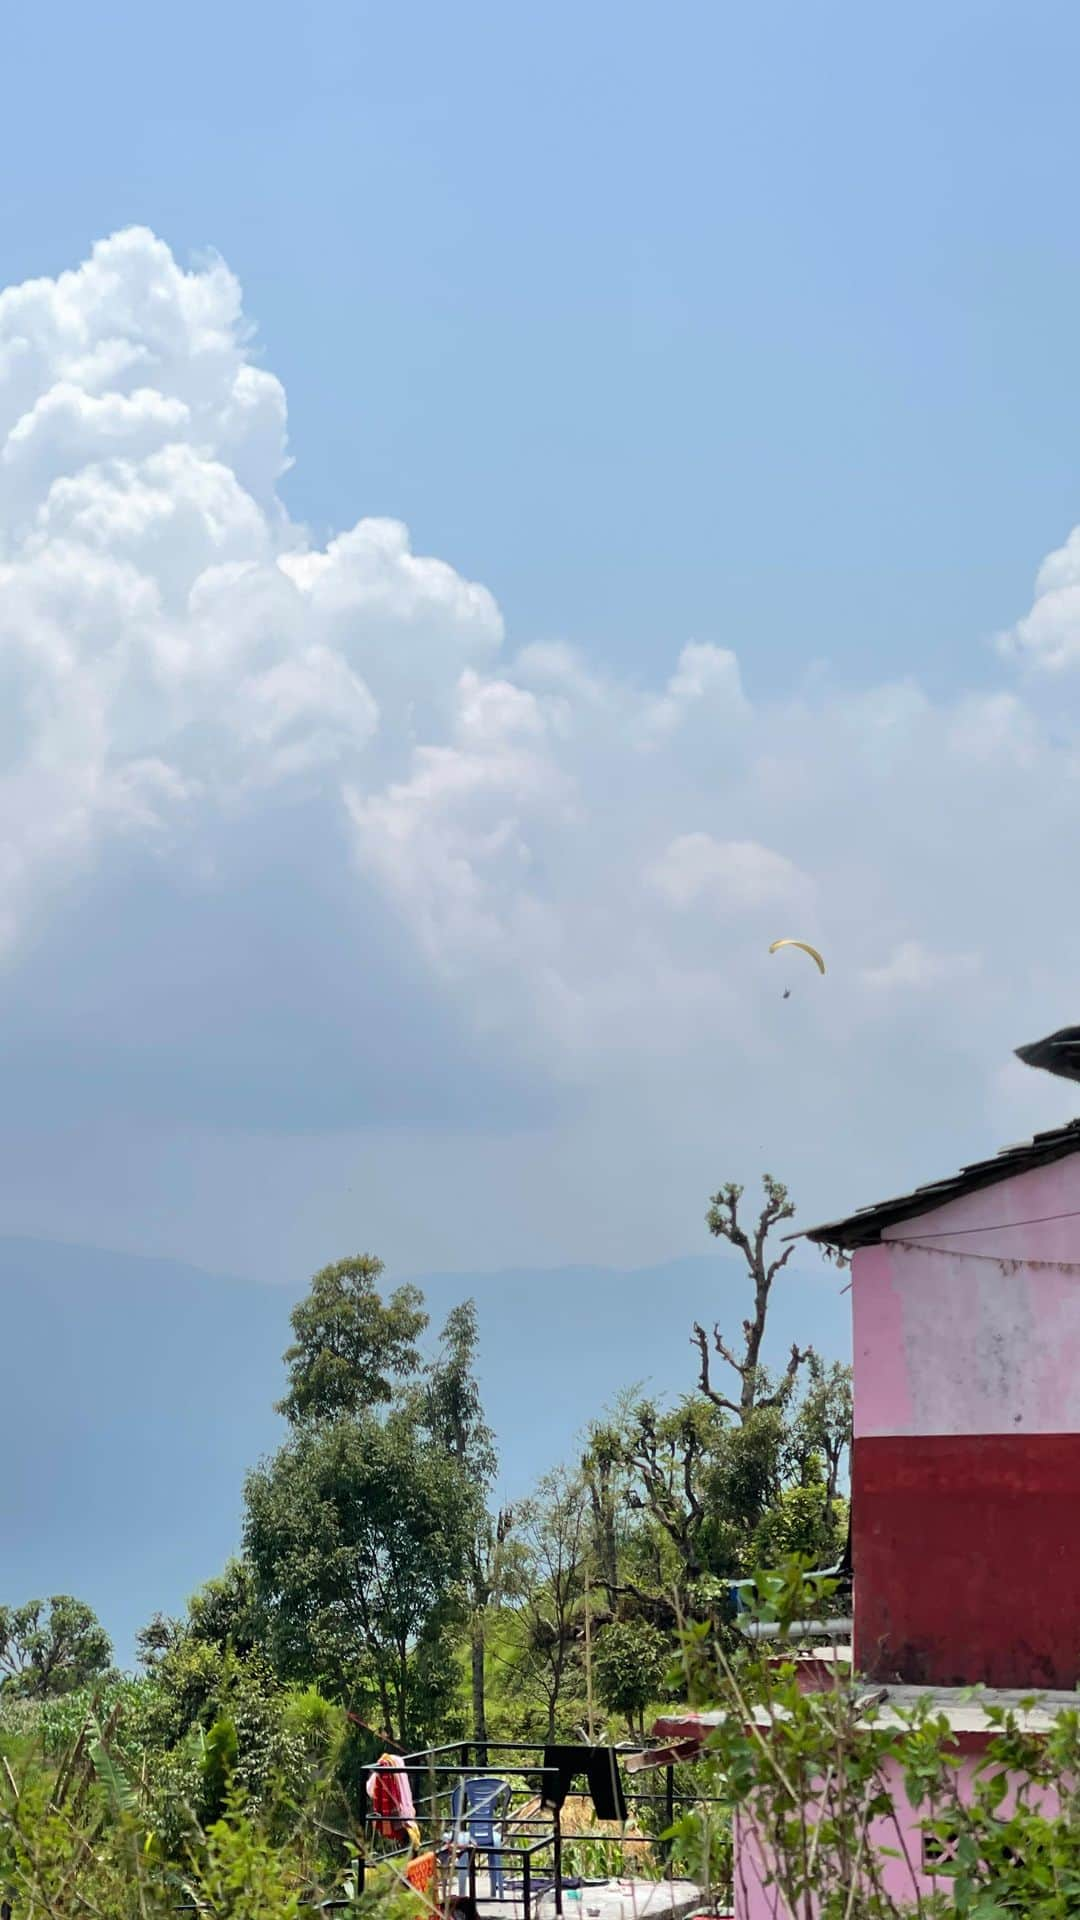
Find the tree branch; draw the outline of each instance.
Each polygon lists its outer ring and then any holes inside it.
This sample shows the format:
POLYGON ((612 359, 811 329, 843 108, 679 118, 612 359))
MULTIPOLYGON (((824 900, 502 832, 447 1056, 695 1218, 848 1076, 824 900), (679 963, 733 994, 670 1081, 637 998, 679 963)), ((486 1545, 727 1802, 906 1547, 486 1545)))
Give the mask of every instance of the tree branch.
MULTIPOLYGON (((719 1356, 727 1362, 741 1379, 745 1380, 748 1368, 745 1362, 741 1362, 727 1345, 722 1336, 718 1325, 714 1325, 713 1337, 715 1349, 719 1356)), ((752 1331, 751 1322, 744 1321, 743 1325, 744 1331, 748 1337, 752 1331)))
POLYGON ((738 1222, 738 1205, 743 1189, 735 1183, 729 1183, 712 1196, 706 1219, 710 1231, 714 1236, 728 1239, 731 1244, 742 1251, 749 1264, 753 1257, 750 1241, 738 1222))
POLYGON ((789 1242, 782 1254, 769 1265, 766 1274, 766 1282, 770 1287, 776 1276, 787 1263, 795 1249, 795 1242, 789 1242))
POLYGON ((774 1394, 756 1404, 762 1409, 772 1409, 782 1404, 794 1382, 799 1369, 814 1353, 814 1348, 799 1349, 796 1343, 793 1343, 785 1372, 774 1394))
POLYGON ((696 1457, 696 1445, 692 1435, 688 1439, 683 1459, 683 1483, 691 1524, 696 1524, 701 1515, 701 1507, 693 1488, 692 1478, 694 1461, 696 1457))
MULTIPOLYGON (((702 1393, 721 1409, 737 1414, 740 1410, 737 1404, 718 1392, 711 1383, 708 1341, 704 1328, 695 1321, 690 1343, 697 1346, 700 1354, 699 1386, 702 1393)), ((717 1351, 738 1369, 730 1354, 723 1349, 719 1339, 718 1330, 714 1329, 714 1337, 717 1341, 717 1351)))

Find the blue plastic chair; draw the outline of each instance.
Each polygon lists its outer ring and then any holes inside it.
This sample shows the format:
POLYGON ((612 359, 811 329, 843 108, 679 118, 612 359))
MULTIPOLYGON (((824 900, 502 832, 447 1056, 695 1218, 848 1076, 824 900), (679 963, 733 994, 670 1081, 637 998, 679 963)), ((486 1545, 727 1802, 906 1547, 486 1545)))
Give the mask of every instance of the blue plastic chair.
POLYGON ((487 1854, 492 1899, 502 1900, 503 1894, 502 1833, 499 1823, 508 1809, 511 1790, 508 1782, 497 1777, 467 1778, 455 1787, 451 1799, 453 1831, 444 1838, 444 1845, 452 1848, 458 1859, 459 1895, 464 1896, 467 1890, 468 1872, 468 1852, 487 1854))

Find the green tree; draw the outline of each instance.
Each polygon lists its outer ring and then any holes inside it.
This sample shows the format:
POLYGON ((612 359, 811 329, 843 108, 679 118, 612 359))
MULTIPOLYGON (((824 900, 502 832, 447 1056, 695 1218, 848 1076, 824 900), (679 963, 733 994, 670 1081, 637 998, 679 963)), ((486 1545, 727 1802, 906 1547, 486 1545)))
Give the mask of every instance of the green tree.
POLYGON ((136 1637, 138 1659, 148 1672, 158 1672, 170 1654, 187 1644, 208 1644, 247 1655, 260 1643, 254 1575, 248 1562, 233 1557, 220 1574, 205 1582, 189 1599, 186 1619, 179 1619, 157 1612, 136 1637))
POLYGON ((71 1691, 103 1675, 111 1665, 112 1649, 109 1637, 88 1605, 69 1595, 56 1595, 46 1601, 35 1599, 15 1608, 0 1607, 0 1686, 5 1692, 40 1699, 71 1691))
POLYGON ((254 1571, 246 1560, 234 1557, 228 1561, 222 1573, 205 1582, 189 1600, 187 1630, 193 1640, 232 1649, 242 1656, 253 1651, 259 1643, 260 1637, 254 1571))
POLYGON ((709 1399, 695 1395, 668 1409, 644 1400, 625 1403, 612 1423, 592 1430, 584 1467, 594 1497, 617 1554, 617 1578, 602 1574, 612 1612, 633 1612, 670 1632, 685 1618, 716 1617, 720 1584, 753 1573, 759 1564, 759 1529, 788 1488, 817 1484, 815 1538, 832 1541, 837 1522, 821 1481, 820 1458, 808 1445, 817 1421, 807 1431, 769 1394, 740 1422, 709 1399), (616 1496, 634 1525, 605 1509, 616 1496))
POLYGON ((826 1464, 826 1502, 830 1508, 837 1497, 846 1457, 850 1454, 853 1426, 853 1380, 851 1367, 837 1361, 828 1366, 815 1354, 810 1354, 802 1399, 793 1423, 793 1444, 801 1457, 816 1456, 826 1464))
POLYGON ((290 1315, 295 1341, 285 1354, 290 1386, 278 1409, 296 1426, 327 1421, 344 1414, 360 1414, 374 1407, 389 1405, 405 1383, 419 1372, 420 1358, 416 1343, 428 1323, 420 1290, 410 1285, 398 1287, 385 1302, 377 1289, 384 1263, 369 1255, 358 1255, 323 1268, 313 1278, 309 1292, 290 1315))
POLYGON ((486 1700, 486 1626, 489 1608, 498 1598, 504 1546, 512 1520, 506 1510, 493 1517, 489 1507, 490 1489, 498 1467, 493 1434, 485 1420, 476 1370, 478 1331, 475 1303, 470 1298, 450 1311, 441 1335, 438 1356, 426 1372, 424 1387, 424 1421, 435 1443, 444 1447, 460 1467, 473 1520, 467 1555, 473 1736, 479 1747, 477 1758, 482 1760, 488 1735, 486 1700))
POLYGON ((370 1414, 299 1430, 270 1463, 249 1475, 246 1490, 245 1546, 267 1622, 268 1644, 280 1673, 304 1682, 316 1681, 344 1703, 372 1699, 381 1711, 384 1731, 406 1742, 434 1722, 444 1707, 449 1667, 443 1656, 447 1634, 459 1613, 462 1586, 473 1525, 458 1463, 419 1428, 409 1409, 397 1409, 383 1421, 370 1414))
MULTIPOLYGON (((620 1426, 595 1434, 593 1443, 618 1456, 627 1475, 625 1498, 629 1510, 645 1519, 673 1552, 658 1552, 655 1571, 661 1579, 666 1568, 679 1597, 670 1593, 663 1598, 663 1611, 672 1625, 686 1600, 687 1589, 711 1564, 707 1537, 716 1532, 717 1502, 708 1502, 705 1476, 724 1426, 723 1416, 706 1400, 687 1400, 667 1411, 644 1399, 626 1407, 620 1426)), ((629 1590, 640 1600, 646 1597, 639 1586, 630 1584, 629 1590)), ((635 1542, 640 1556, 642 1541, 635 1542)))
POLYGON ((785 1488, 763 1515, 755 1534, 751 1556, 756 1568, 775 1569, 797 1555, 805 1562, 817 1568, 828 1567, 838 1559, 842 1549, 846 1518, 842 1504, 829 1500, 825 1481, 820 1479, 813 1483, 785 1488))
POLYGON ((588 1492, 581 1478, 560 1468, 542 1479, 534 1496, 522 1507, 512 1589, 520 1635, 519 1679, 538 1691, 543 1702, 546 1739, 554 1739, 569 1682, 579 1664, 582 1635, 589 1510, 588 1492))
POLYGON ((485 1420, 476 1371, 478 1328, 475 1302, 470 1298, 452 1309, 441 1332, 437 1357, 426 1370, 424 1384, 424 1421, 434 1440, 446 1448, 478 1487, 486 1490, 494 1478, 498 1465, 493 1433, 485 1420))
POLYGON ((217 1817, 233 1787, 244 1795, 249 1805, 286 1822, 304 1799, 321 1763, 336 1767, 336 1754, 328 1740, 316 1755, 296 1719, 297 1692, 285 1685, 267 1658, 257 1650, 244 1655, 184 1631, 180 1639, 157 1658, 141 1696, 123 1716, 123 1734, 134 1750, 166 1831, 178 1842, 194 1818, 203 1824, 217 1817))
POLYGON ((157 1611, 143 1628, 139 1629, 136 1635, 136 1651, 139 1664, 149 1673, 155 1673, 169 1653, 175 1649, 183 1640, 186 1630, 184 1620, 157 1611))
MULTIPOLYGON (((617 1412, 614 1418, 592 1423, 588 1430, 588 1442, 582 1458, 582 1471, 592 1510, 592 1545, 599 1579, 605 1588, 609 1606, 615 1608, 619 1578, 621 1522, 626 1508, 627 1492, 627 1473, 621 1435, 622 1425, 617 1412)), ((626 1396, 622 1411, 633 1406, 632 1396, 626 1396)))
POLYGON ((649 1704, 656 1699, 662 1685, 670 1653, 670 1642, 658 1629, 643 1620, 611 1621, 598 1635, 593 1660, 597 1691, 602 1703, 612 1711, 625 1715, 631 1736, 639 1732, 644 1739, 644 1713, 649 1704))

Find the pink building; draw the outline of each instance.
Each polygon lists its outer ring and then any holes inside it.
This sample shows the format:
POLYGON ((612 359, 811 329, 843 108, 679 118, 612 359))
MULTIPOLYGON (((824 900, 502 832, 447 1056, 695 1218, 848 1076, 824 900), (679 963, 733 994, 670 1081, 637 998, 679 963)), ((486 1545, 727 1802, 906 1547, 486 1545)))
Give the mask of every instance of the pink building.
MULTIPOLYGON (((1038 1691, 1045 1699, 1027 1720, 1034 1731, 1063 1705, 1080 1708, 1080 1294, 1080 1120, 915 1191, 813 1229, 808 1239, 851 1256, 854 1382, 852 1490, 853 1665, 856 1676, 886 1688, 884 1715, 927 1693, 949 1720, 968 1776, 991 1738, 985 1708, 995 1701, 1019 1711, 1022 1697, 1038 1691), (962 1690, 975 1684, 993 1690, 975 1702, 962 1690)), ((921 1846, 920 1809, 910 1807, 898 1778, 894 1803, 906 1855, 886 1867, 893 1895, 904 1900, 934 1889, 933 1862, 921 1846)), ((737 1820, 736 1920, 772 1920, 786 1911, 763 1873, 752 1827, 737 1820)), ((1080 1028, 1018 1051, 1026 1063, 1080 1080, 1080 1028)), ((695 1740, 691 1720, 659 1722, 656 1733, 695 1740)), ((895 1830, 881 1835, 882 1848, 896 1846, 895 1830)))
MULTIPOLYGON (((854 1414, 852 1509, 854 1661, 867 1678, 950 1687, 976 1683, 1002 1688, 1074 1689, 1080 1678, 1080 1149, 1080 1122, 1074 1122, 929 1186, 810 1231, 808 1239, 852 1255, 854 1414)), ((1024 1057, 1071 1076, 1079 1051, 1068 1034, 1023 1050, 1024 1057)))
MULTIPOLYGON (((921 1823, 931 1810, 909 1802, 900 1770, 889 1760, 883 1769, 893 1804, 893 1816, 875 1821, 871 1836, 880 1853, 882 1888, 899 1905, 915 1904, 916 1895, 949 1894, 949 1879, 939 1871, 941 1860, 937 1841, 925 1842, 921 1823)), ((958 1757, 957 1783, 962 1796, 968 1791, 993 1733, 987 1708, 1007 1701, 1023 1731, 1037 1735, 1049 1729, 1055 1712, 1067 1705, 1075 1709, 1080 1703, 1077 1693, 1044 1695, 1036 1705, 997 1691, 973 1700, 971 1694, 934 1690, 935 1709, 946 1714, 952 1728, 958 1757)), ((736 1812, 733 1920, 804 1920, 802 1906, 795 1917, 770 1880, 752 1818, 736 1812)), ((721 1716, 714 1713, 674 1716, 656 1721, 653 1736, 672 1742, 660 1754, 676 1754, 682 1761, 693 1757, 721 1716)), ((890 1688, 888 1701, 875 1709, 876 1725, 903 1725, 905 1712, 925 1688, 890 1688)), ((1007 1794, 1001 1810, 1007 1813, 1011 1796, 1007 1794)))

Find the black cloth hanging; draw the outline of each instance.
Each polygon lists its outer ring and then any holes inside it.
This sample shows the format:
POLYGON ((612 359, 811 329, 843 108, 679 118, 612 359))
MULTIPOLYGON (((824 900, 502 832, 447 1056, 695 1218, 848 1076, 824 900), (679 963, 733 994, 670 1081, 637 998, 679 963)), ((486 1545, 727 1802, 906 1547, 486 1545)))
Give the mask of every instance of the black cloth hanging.
POLYGON ((543 1761, 544 1774, 540 1804, 547 1810, 558 1811, 562 1808, 574 1778, 581 1767, 580 1748, 564 1746, 549 1746, 544 1748, 543 1761))
POLYGON ((586 1773, 595 1811, 598 1819, 625 1824, 627 1817, 627 1807, 615 1750, 608 1747, 587 1749, 586 1773))
POLYGON ((608 1747, 559 1746, 545 1747, 543 1756, 544 1775, 542 1806, 555 1812, 562 1808, 574 1778, 581 1773, 585 1774, 595 1813, 598 1819, 626 1823, 627 1807, 615 1750, 608 1747))

